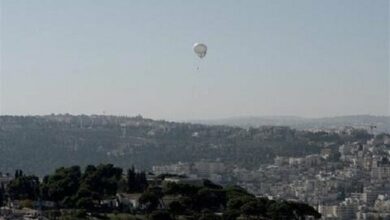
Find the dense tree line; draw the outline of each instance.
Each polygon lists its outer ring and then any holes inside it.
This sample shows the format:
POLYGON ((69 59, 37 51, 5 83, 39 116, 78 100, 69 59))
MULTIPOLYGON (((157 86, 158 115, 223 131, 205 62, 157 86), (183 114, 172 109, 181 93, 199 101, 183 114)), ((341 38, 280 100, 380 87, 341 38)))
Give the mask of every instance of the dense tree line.
MULTIPOLYGON (((102 164, 97 166, 89 165, 82 172, 79 166, 61 167, 52 174, 45 176, 41 182, 35 175, 25 175, 20 169, 15 173, 15 177, 6 188, 0 187, 0 204, 4 204, 6 200, 11 201, 18 200, 33 207, 33 201, 52 201, 56 205, 46 212, 56 216, 61 215, 60 208, 63 214, 76 209, 76 217, 85 217, 87 212, 97 214, 101 213, 128 212, 142 214, 153 220, 162 219, 166 220, 182 218, 186 219, 221 220, 235 220, 240 216, 249 219, 301 219, 307 216, 312 216, 320 219, 320 214, 314 209, 306 204, 296 202, 273 200, 265 198, 257 198, 240 187, 234 186, 224 188, 207 180, 203 180, 202 184, 195 185, 164 181, 168 177, 176 177, 171 175, 154 176, 153 181, 149 183, 144 172, 137 172, 134 168, 128 169, 125 175, 122 169, 111 164, 102 164), (140 206, 131 210, 123 206, 103 207, 101 201, 106 198, 111 198, 118 193, 130 193, 136 193, 140 195, 138 201, 140 206)), ((182 179, 182 176, 175 176, 182 179)))
POLYGON ((128 173, 133 173, 137 178, 126 181, 121 181, 124 179, 122 175, 123 172, 121 168, 116 167, 111 164, 102 164, 97 166, 89 165, 85 168, 83 173, 79 166, 66 167, 62 167, 56 170, 53 174, 45 176, 40 183, 38 177, 31 175, 28 176, 23 174, 22 171, 17 171, 15 177, 7 187, 7 192, 11 200, 38 200, 51 201, 55 202, 58 207, 71 208, 94 208, 94 201, 99 201, 107 197, 115 195, 121 187, 125 191, 134 191, 135 186, 137 192, 141 192, 148 186, 144 172, 139 173, 129 169, 128 173))
POLYGON ((237 187, 231 187, 225 188, 208 185, 200 186, 194 186, 182 184, 170 183, 160 191, 155 189, 149 189, 140 197, 140 202, 147 205, 146 208, 147 212, 152 213, 152 219, 177 219, 177 216, 185 216, 189 219, 220 220, 234 220, 241 216, 245 217, 245 219, 302 219, 307 216, 311 216, 317 219, 321 216, 314 208, 303 203, 278 200, 272 200, 265 198, 258 198, 248 193, 244 189, 237 187), (169 203, 165 210, 158 210, 159 203, 163 196, 175 195, 177 199, 169 203), (214 213, 222 213, 222 215, 217 215, 214 213))

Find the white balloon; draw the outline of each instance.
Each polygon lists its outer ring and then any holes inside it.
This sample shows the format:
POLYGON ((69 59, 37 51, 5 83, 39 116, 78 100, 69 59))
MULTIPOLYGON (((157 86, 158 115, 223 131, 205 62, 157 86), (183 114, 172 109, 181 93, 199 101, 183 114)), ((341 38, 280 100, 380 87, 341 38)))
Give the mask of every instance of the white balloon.
POLYGON ((196 54, 201 58, 205 57, 205 56, 207 52, 207 46, 205 44, 201 43, 196 43, 193 45, 193 49, 196 54))

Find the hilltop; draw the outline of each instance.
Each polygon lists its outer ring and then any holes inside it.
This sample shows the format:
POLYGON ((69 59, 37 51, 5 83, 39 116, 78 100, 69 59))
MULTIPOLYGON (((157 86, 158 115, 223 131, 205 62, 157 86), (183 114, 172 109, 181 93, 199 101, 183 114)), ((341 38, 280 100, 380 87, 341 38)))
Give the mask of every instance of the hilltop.
POLYGON ((235 117, 211 120, 196 120, 192 122, 211 125, 220 125, 237 126, 246 128, 248 127, 271 126, 288 126, 292 128, 299 129, 337 129, 343 127, 349 126, 357 128, 368 129, 372 126, 376 127, 372 129, 374 133, 390 133, 390 116, 383 116, 361 115, 352 115, 348 116, 327 117, 321 118, 308 118, 293 116, 264 116, 242 117, 235 117))

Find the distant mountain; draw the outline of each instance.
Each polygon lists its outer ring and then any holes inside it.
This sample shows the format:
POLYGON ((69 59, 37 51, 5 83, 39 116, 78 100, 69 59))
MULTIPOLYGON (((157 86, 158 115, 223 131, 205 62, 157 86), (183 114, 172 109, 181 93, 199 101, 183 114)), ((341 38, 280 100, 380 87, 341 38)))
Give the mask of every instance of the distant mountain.
MULTIPOLYGON (((247 129, 238 127, 222 126, 213 126, 197 124, 159 121, 137 117, 129 117, 94 115, 75 115, 63 115, 31 116, 0 116, 0 172, 12 172, 16 169, 22 169, 26 172, 35 173, 42 175, 52 172, 54 168, 62 166, 70 166, 76 164, 82 166, 89 164, 110 163, 127 168, 133 165, 142 169, 149 169, 154 165, 170 164, 180 162, 192 162, 202 160, 220 160, 230 166, 237 166, 255 169, 262 164, 272 162, 275 156, 301 156, 320 152, 321 148, 328 143, 334 143, 341 144, 349 141, 366 140, 372 137, 364 130, 348 129, 347 133, 302 131, 280 126, 269 126, 247 129)), ((293 121, 301 124, 301 119, 295 118, 283 118, 277 125, 293 121)), ((256 119, 248 119, 245 124, 254 123, 256 119)), ((276 120, 271 118, 270 122, 276 120)))
POLYGON ((351 126, 352 127, 366 129, 371 130, 375 133, 390 133, 390 116, 382 116, 360 115, 355 115, 351 116, 328 117, 324 118, 307 118, 292 116, 280 116, 246 117, 234 117, 221 119, 211 120, 198 120, 192 122, 210 125, 223 125, 243 127, 243 128, 265 126, 288 126, 292 128, 299 129, 318 129, 322 128, 327 129, 334 129, 351 126))

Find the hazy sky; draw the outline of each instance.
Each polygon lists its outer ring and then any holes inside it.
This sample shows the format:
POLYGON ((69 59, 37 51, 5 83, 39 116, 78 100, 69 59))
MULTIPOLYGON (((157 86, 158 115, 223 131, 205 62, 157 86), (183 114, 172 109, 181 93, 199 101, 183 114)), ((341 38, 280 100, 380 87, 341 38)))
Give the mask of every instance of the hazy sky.
POLYGON ((298 1, 274 0, 219 1, 147 0, 132 1, 128 0, 33 0, 1 0, 1 61, 0 114, 41 114, 58 113, 111 114, 132 115, 141 114, 147 117, 175 120, 215 118, 251 115, 292 115, 314 117, 356 114, 389 115, 389 0, 298 1), (194 42, 205 42, 209 48, 206 58, 200 62, 191 49, 194 42))

